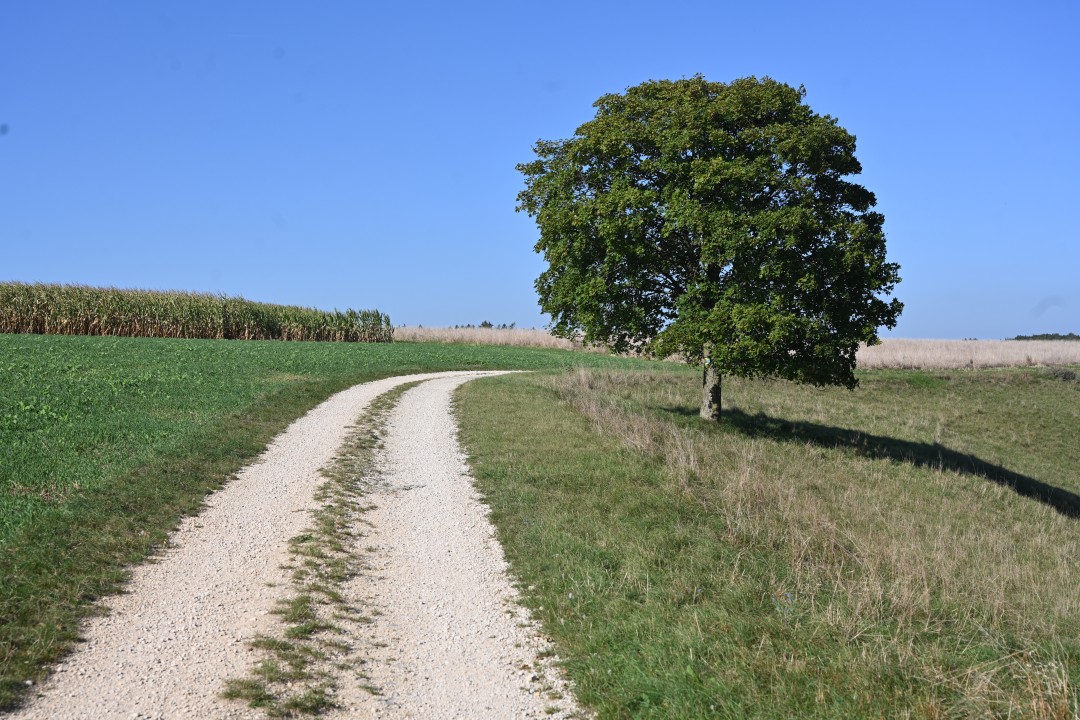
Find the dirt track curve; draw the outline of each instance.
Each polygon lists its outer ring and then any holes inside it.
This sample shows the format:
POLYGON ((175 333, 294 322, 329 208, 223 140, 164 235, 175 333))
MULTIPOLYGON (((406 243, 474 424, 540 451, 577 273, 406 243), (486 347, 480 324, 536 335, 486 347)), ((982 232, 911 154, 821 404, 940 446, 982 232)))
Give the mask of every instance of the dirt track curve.
POLYGON ((245 676, 256 658, 246 643, 259 633, 272 634, 281 622, 269 611, 289 590, 287 540, 305 530, 323 468, 331 461, 355 421, 375 397, 405 382, 428 380, 405 393, 390 418, 378 464, 382 476, 371 484, 370 497, 376 508, 363 517, 373 525, 362 542, 377 548, 374 571, 352 581, 348 592, 379 611, 369 630, 368 680, 343 682, 337 700, 343 707, 330 716, 357 718, 506 718, 561 717, 576 714, 568 690, 550 661, 536 660, 545 643, 516 601, 500 548, 470 480, 458 443, 449 401, 455 388, 468 380, 493 373, 453 372, 398 377, 359 385, 334 396, 298 420, 272 442, 263 455, 211 498, 202 514, 184 521, 161 558, 136 568, 127 592, 108 601, 109 615, 87 622, 84 644, 63 662, 26 707, 10 716, 12 720, 71 719, 262 718, 261 712, 219 697, 225 679, 245 676), (374 684, 382 694, 363 691, 361 684, 374 684))

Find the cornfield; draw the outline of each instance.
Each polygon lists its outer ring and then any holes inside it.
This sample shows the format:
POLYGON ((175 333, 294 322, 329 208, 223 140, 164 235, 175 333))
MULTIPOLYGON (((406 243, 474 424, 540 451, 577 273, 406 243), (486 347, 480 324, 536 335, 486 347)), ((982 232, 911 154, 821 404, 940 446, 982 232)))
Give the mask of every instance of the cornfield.
POLYGON ((357 342, 392 342, 394 330, 388 316, 376 310, 323 311, 310 308, 259 303, 223 295, 169 291, 127 290, 71 285, 8 282, 0 284, 0 333, 17 333, 185 338, 357 342))

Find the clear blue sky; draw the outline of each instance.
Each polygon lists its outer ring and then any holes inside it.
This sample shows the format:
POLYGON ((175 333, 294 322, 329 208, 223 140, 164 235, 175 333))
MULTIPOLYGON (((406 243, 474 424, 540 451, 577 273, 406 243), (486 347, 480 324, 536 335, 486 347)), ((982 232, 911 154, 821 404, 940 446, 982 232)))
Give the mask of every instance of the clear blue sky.
POLYGON ((323 2, 41 2, 8 2, 0 16, 0 279, 220 292, 265 301, 330 308, 379 308, 399 324, 438 326, 481 322, 544 326, 532 284, 543 267, 531 218, 513 211, 522 180, 513 165, 531 159, 533 141, 568 137, 592 115, 595 99, 649 79, 673 79, 699 73, 716 82, 764 74, 807 89, 807 102, 857 135, 863 183, 877 194, 886 221, 889 255, 903 266, 897 296, 907 304, 895 337, 1005 337, 1036 332, 1080 332, 1080 5, 1076 2, 687 2, 397 3, 323 2))

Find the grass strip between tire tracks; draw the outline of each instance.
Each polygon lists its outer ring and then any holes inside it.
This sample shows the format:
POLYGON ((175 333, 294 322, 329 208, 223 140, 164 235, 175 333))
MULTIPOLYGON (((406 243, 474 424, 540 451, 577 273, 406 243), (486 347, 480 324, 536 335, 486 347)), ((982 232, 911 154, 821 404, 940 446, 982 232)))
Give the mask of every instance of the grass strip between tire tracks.
MULTIPOLYGON (((370 509, 363 504, 364 490, 372 480, 374 453, 382 446, 381 436, 388 415, 404 392, 418 385, 420 381, 402 385, 376 398, 348 436, 334 462, 322 471, 326 479, 317 492, 316 499, 321 505, 312 512, 312 524, 306 531, 290 540, 292 594, 274 609, 285 625, 279 635, 257 637, 250 645, 262 654, 249 677, 228 679, 223 697, 246 700, 251 707, 261 707, 272 717, 292 717, 302 714, 315 714, 333 707, 342 676, 350 674, 364 680, 362 648, 358 648, 360 627, 371 619, 342 592, 345 583, 365 569, 363 551, 359 546, 363 513, 370 509)), ((370 692, 379 693, 376 687, 364 685, 370 692)))

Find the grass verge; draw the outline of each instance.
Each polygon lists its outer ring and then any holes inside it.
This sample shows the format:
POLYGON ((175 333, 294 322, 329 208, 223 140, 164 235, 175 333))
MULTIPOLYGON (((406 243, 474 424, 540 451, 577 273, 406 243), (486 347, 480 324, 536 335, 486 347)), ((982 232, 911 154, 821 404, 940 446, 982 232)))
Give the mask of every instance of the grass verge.
POLYGON ((820 390, 779 382, 725 381, 725 420, 717 425, 697 419, 698 386, 689 374, 578 371, 557 377, 512 376, 474 381, 458 391, 463 443, 528 604, 554 638, 582 702, 604 717, 731 718, 972 717, 1076 718, 1080 685, 1080 597, 1076 592, 1075 559, 1080 556, 1080 522, 1057 502, 1080 494, 1075 468, 1080 461, 1080 385, 1041 370, 864 373, 859 391, 820 390))
POLYGON ((635 365, 632 360, 554 350, 436 344, 342 344, 14 335, 0 335, 0 710, 13 708, 79 638, 79 619, 96 611, 98 598, 119 590, 127 576, 126 568, 154 553, 183 516, 198 512, 204 497, 255 457, 289 423, 333 393, 360 382, 409 373, 457 369, 531 369, 590 364, 635 365))

